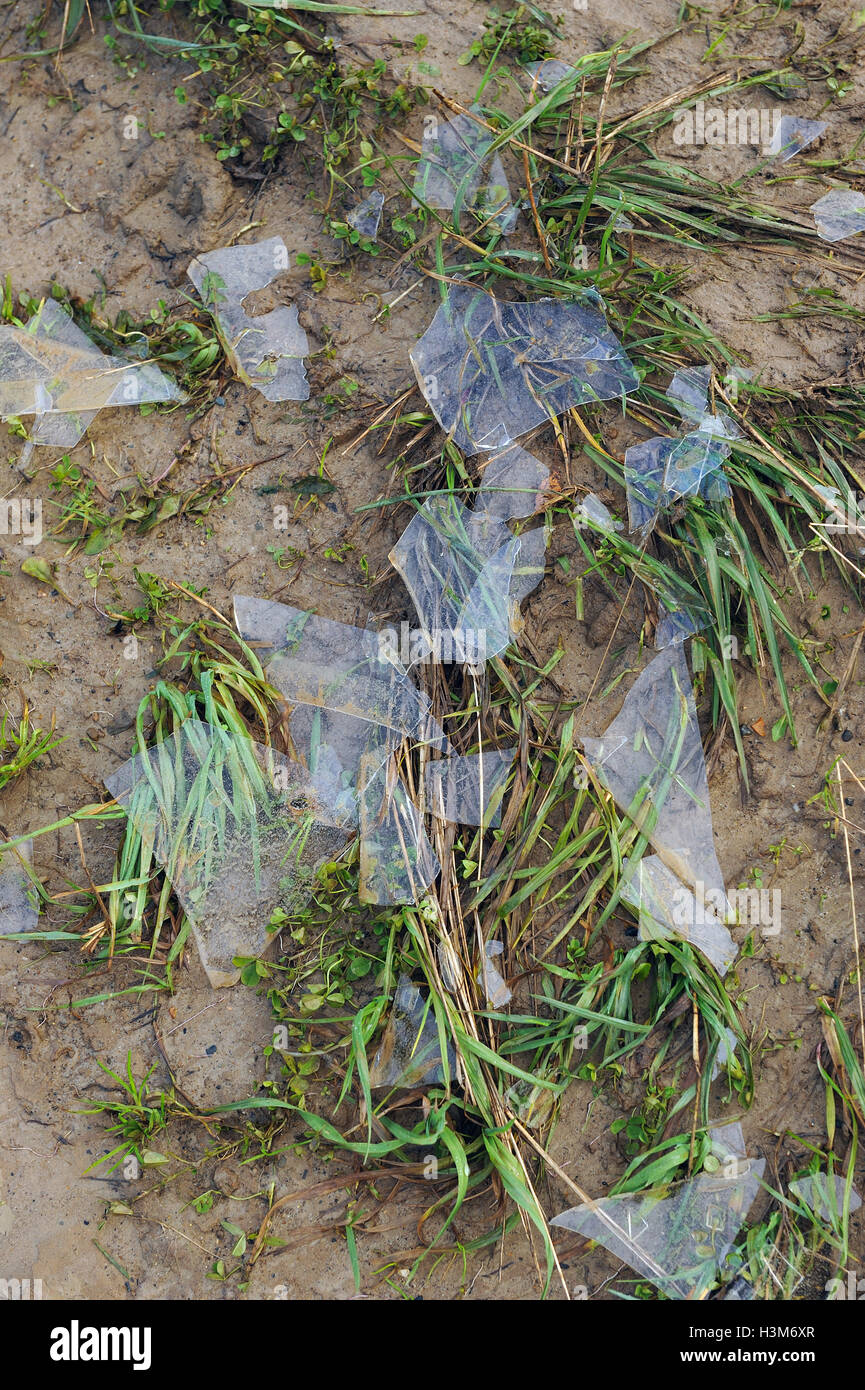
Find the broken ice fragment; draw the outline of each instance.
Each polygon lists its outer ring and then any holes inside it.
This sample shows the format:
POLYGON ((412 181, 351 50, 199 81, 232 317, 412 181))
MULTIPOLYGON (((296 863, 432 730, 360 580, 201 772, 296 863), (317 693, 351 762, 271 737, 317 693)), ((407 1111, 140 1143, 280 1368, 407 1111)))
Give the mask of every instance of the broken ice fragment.
POLYGON ((501 806, 503 791, 517 752, 516 747, 463 756, 456 755, 426 764, 424 780, 426 801, 429 811, 438 818, 456 824, 497 828, 501 822, 501 806))
POLYGON ((419 902, 440 871, 440 865, 424 830, 420 816, 403 783, 393 772, 390 764, 381 765, 377 760, 362 760, 358 776, 359 798, 360 845, 359 897, 361 902, 383 905, 411 904, 419 902))
POLYGON ((665 394, 667 399, 675 408, 683 420, 698 425, 700 433, 735 439, 741 437, 741 431, 735 421, 723 411, 712 412, 710 400, 710 390, 713 372, 711 366, 685 368, 676 372, 665 394))
POLYGON ((551 90, 577 71, 575 67, 556 59, 548 59, 530 62, 524 65, 526 71, 541 89, 545 91, 551 90))
POLYGON ((655 437, 628 448, 625 455, 624 470, 628 507, 630 532, 639 533, 644 541, 648 538, 665 499, 663 483, 667 462, 677 441, 667 437, 655 437))
POLYGON ((765 1160, 737 1160, 734 1176, 703 1173, 669 1189, 667 1196, 655 1193, 623 1194, 575 1207, 553 1218, 550 1225, 563 1227, 599 1243, 670 1298, 697 1300, 705 1296, 724 1268, 738 1233, 757 1194, 765 1167, 765 1160))
POLYGON ((514 445, 494 455, 484 467, 479 488, 475 498, 475 514, 493 516, 506 521, 526 518, 544 509, 547 504, 550 476, 548 468, 519 445, 514 445))
POLYGON ((713 904, 708 893, 700 902, 691 890, 683 885, 658 856, 644 856, 633 870, 627 860, 624 867, 626 879, 621 892, 622 899, 637 910, 640 939, 644 941, 678 938, 688 942, 704 954, 723 977, 737 956, 738 950, 723 920, 726 910, 726 898, 722 893, 713 904))
POLYGON ((375 189, 347 215, 346 220, 349 226, 359 232, 361 236, 374 240, 378 233, 384 202, 384 196, 382 191, 375 189))
POLYGON ((515 537, 501 517, 488 510, 471 511, 451 494, 427 498, 388 556, 402 578, 411 597, 431 651, 439 661, 462 663, 476 668, 506 649, 515 634, 514 611, 517 605, 543 578, 546 538, 543 527, 515 537))
POLYGON ((710 626, 712 620, 708 612, 682 608, 671 612, 662 605, 654 637, 654 646, 659 650, 681 642, 710 626))
POLYGON ((827 128, 827 123, 789 116, 784 116, 777 122, 768 153, 774 156, 780 155, 781 163, 786 162, 800 152, 823 134, 827 128))
MULTIPOLYGON (((818 1219, 824 1222, 837 1222, 844 1212, 846 1184, 843 1178, 838 1175, 816 1173, 797 1178, 790 1182, 790 1192, 814 1212, 818 1219)), ((851 1188, 848 1209, 850 1215, 862 1205, 861 1199, 855 1189, 851 1188)))
POLYGON ((511 201, 507 179, 499 154, 488 154, 496 136, 467 114, 458 115, 448 122, 432 116, 425 121, 421 158, 418 164, 413 189, 414 206, 425 205, 436 210, 453 212, 457 206, 469 209, 482 222, 495 226, 504 234, 513 231, 518 211, 511 201))
POLYGON ((80 440, 102 407, 183 400, 183 395, 171 379, 150 362, 135 362, 103 353, 74 322, 69 313, 55 300, 47 300, 23 328, 9 325, 0 326, 0 417, 36 415, 30 438, 33 443, 70 449, 80 440))
POLYGON ((465 454, 504 449, 536 425, 549 421, 574 406, 614 398, 637 389, 640 380, 617 338, 610 330, 596 297, 588 294, 579 302, 544 299, 532 302, 501 302, 486 292, 462 286, 450 286, 447 298, 409 355, 422 391, 442 427, 465 454))
MULTIPOLYGON (((412 1088, 444 1081, 441 1046, 435 1016, 429 996, 424 997, 407 976, 402 975, 399 980, 385 1032, 369 1071, 371 1088, 391 1087, 412 1088)), ((455 1075, 455 1058, 449 1042, 447 1046, 450 1077, 455 1075)))
POLYGON ((37 929, 39 916, 39 896, 29 867, 32 863, 32 839, 0 853, 0 936, 31 932, 37 929))
POLYGON ((354 627, 276 602, 236 594, 234 601, 235 622, 243 639, 256 645, 270 680, 290 704, 305 704, 345 715, 439 748, 446 746, 445 735, 431 715, 429 699, 416 688, 392 653, 387 634, 354 627))
POLYGON ((302 768, 271 749, 228 733, 224 728, 188 718, 176 733, 125 763, 104 782, 164 870, 190 922, 205 971, 213 988, 235 984, 241 975, 232 958, 260 956, 272 938, 267 926, 276 910, 290 916, 307 904, 319 866, 338 855, 346 843, 347 829, 335 824, 304 777, 302 768))
POLYGON ((710 892, 718 904, 726 901, 723 878, 714 848, 706 769, 692 688, 683 646, 679 643, 664 650, 649 663, 626 696, 622 708, 601 739, 583 738, 585 752, 603 783, 676 877, 693 889, 699 903, 704 905, 710 892))
POLYGON ((575 512, 575 523, 582 528, 589 523, 593 528, 610 534, 624 530, 623 524, 614 519, 607 507, 593 494, 589 492, 575 512))
POLYGON ((196 257, 186 271, 216 323, 225 349, 240 380, 257 389, 270 401, 305 400, 310 396, 303 358, 308 351, 307 335, 299 323, 297 307, 281 305, 266 313, 251 317, 244 306, 246 299, 255 292, 265 289, 275 277, 289 268, 288 252, 281 237, 274 237, 251 245, 222 248, 196 257))
POLYGON ((721 469, 723 462, 729 455, 730 449, 722 437, 701 430, 692 433, 675 442, 667 457, 663 483, 663 490, 669 499, 698 494, 702 491, 706 480, 721 469))
POLYGON ((865 194, 846 188, 835 188, 812 205, 809 210, 814 214, 818 236, 825 241, 834 242, 845 239, 865 230, 865 194))
POLYGON ((492 961, 502 956, 504 950, 503 943, 499 941, 484 941, 484 948, 477 974, 477 981, 483 991, 487 1003, 494 1010, 502 1009, 511 1001, 512 993, 492 961))

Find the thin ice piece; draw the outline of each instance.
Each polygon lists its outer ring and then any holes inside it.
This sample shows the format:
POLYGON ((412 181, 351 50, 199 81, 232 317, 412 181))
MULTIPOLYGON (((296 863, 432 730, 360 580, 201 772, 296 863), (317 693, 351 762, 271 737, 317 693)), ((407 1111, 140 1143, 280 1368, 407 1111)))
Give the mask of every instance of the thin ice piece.
POLYGON ((698 902, 726 902, 723 878, 714 848, 706 769, 690 677, 682 643, 665 649, 649 663, 626 696, 620 712, 600 739, 584 738, 585 753, 617 803, 646 836, 669 869, 695 892, 698 902))
POLYGON ((37 930, 39 915, 39 896, 28 868, 32 863, 32 841, 28 840, 0 854, 0 936, 31 932, 37 930))
POLYGON ((417 904, 440 872, 440 865, 424 830, 422 820, 402 781, 393 774, 391 767, 373 760, 362 760, 359 772, 360 861, 358 894, 361 902, 383 905, 417 904))
POLYGON ((501 808, 504 789, 517 752, 516 747, 463 756, 456 755, 426 764, 424 778, 426 804, 430 812, 439 819, 456 824, 497 828, 501 823, 501 808))
POLYGON ((834 242, 845 239, 865 230, 865 194, 846 188, 835 188, 809 207, 815 218, 818 236, 825 241, 834 242))
MULTIPOLYGON (((391 1087, 411 1088, 444 1082, 444 1072, 437 1024, 429 996, 424 996, 407 976, 401 974, 383 1038, 370 1067, 370 1083, 372 1088, 391 1087)), ((447 1048, 450 1076, 455 1075, 455 1058, 449 1042, 447 1048)))
POLYGON ((280 305, 266 313, 251 317, 244 304, 250 295, 267 287, 275 277, 289 268, 288 252, 281 237, 274 237, 249 245, 222 248, 194 258, 186 271, 215 320, 222 342, 240 380, 257 389, 270 401, 305 400, 309 398, 309 388, 303 359, 308 351, 307 335, 300 325, 296 306, 280 305))
POLYGON ((496 517, 505 521, 527 518, 544 509, 549 500, 550 473, 547 467, 519 445, 514 445, 491 457, 483 468, 480 485, 476 494, 474 510, 476 517, 496 517))
POLYGON ((630 532, 639 534, 643 540, 647 539, 666 500, 663 485, 663 481, 668 460, 677 441, 667 437, 654 437, 626 449, 624 470, 628 507, 630 532))
MULTIPOLYGON (((835 1174, 816 1173, 792 1180, 789 1191, 807 1206, 824 1222, 836 1222, 843 1213, 846 1185, 844 1179, 835 1174)), ((862 1204, 861 1199, 855 1189, 851 1188, 848 1211, 852 1215, 862 1204)))
POLYGON ((574 406, 619 397, 638 388, 639 379, 620 342, 609 329, 597 297, 587 293, 580 303, 546 299, 529 302, 501 302, 486 292, 463 286, 450 286, 447 298, 409 355, 422 390, 442 428, 465 454, 504 449, 536 425, 549 421, 574 406))
POLYGON ((431 714, 429 699, 411 682, 403 668, 391 656, 389 646, 379 633, 337 622, 276 602, 237 594, 234 599, 235 622, 242 639, 255 645, 267 671, 268 678, 290 704, 303 704, 350 716, 418 741, 428 741, 433 747, 444 748, 448 741, 431 714))
POLYGON ((511 619, 512 605, 542 580, 545 537, 541 527, 539 554, 531 549, 534 530, 516 538, 499 517, 471 512, 458 498, 450 495, 427 498, 388 556, 406 585, 432 652, 439 661, 452 661, 477 667, 507 648, 515 632, 511 619), (515 573, 519 596, 513 593, 515 573))
POLYGON ((481 221, 497 227, 502 233, 509 233, 515 226, 518 213, 511 199, 506 175, 499 154, 488 155, 496 136, 466 113, 445 122, 434 116, 425 122, 421 157, 418 164, 413 190, 414 206, 425 205, 436 210, 453 212, 457 196, 462 188, 461 204, 481 221))
POLYGON ((290 916, 307 904, 319 867, 339 854, 346 842, 346 829, 334 823, 305 779, 302 767, 270 749, 199 720, 187 719, 175 734, 124 764, 104 782, 164 870, 190 922, 205 970, 213 988, 234 984, 241 977, 233 957, 259 957, 272 938, 267 926, 277 909, 290 916))
POLYGON ((0 416, 36 415, 30 438, 33 443, 71 448, 80 440, 101 408, 184 399, 174 382, 151 363, 138 363, 102 353, 58 302, 47 299, 23 328, 7 325, 0 327, 0 416))
POLYGON ((375 189, 347 215, 346 220, 349 226, 358 231, 360 235, 372 240, 376 238, 379 229, 384 203, 384 194, 379 190, 375 189))
POLYGON ((737 1235, 758 1192, 766 1161, 753 1159, 737 1162, 735 1176, 725 1176, 725 1170, 712 1174, 703 1173, 669 1189, 669 1195, 660 1196, 655 1193, 623 1194, 575 1207, 553 1218, 550 1224, 565 1228, 599 1243, 671 1299, 699 1299, 707 1293, 724 1267, 737 1235))
POLYGON ((661 604, 659 620, 655 631, 654 646, 659 650, 682 642, 711 625, 711 617, 708 612, 684 608, 669 610, 661 604))
POLYGON ((576 72, 576 68, 558 59, 546 59, 525 64, 525 70, 542 90, 549 91, 576 72))
POLYGON ((508 1004, 513 996, 500 973, 493 962, 503 955, 504 949, 503 943, 499 941, 484 941, 484 948, 477 974, 477 981, 483 992, 487 1003, 493 1010, 500 1010, 508 1004))
POLYGON ((700 429, 675 442, 668 456, 663 483, 663 491, 669 499, 700 494, 707 479, 721 470, 724 459, 729 456, 730 449, 723 437, 700 429))
POLYGON ((783 116, 777 122, 768 152, 772 156, 780 156, 780 162, 785 163, 798 154, 822 135, 828 127, 826 122, 788 116, 783 116))
POLYGON ((710 365, 701 367, 689 367, 681 369, 675 373, 665 394, 667 399, 675 408, 683 420, 699 426, 699 432, 733 439, 741 437, 741 431, 738 425, 725 411, 711 412, 710 392, 713 370, 710 365))
POLYGON ((688 942, 704 954, 721 976, 725 975, 738 954, 738 949, 723 920, 726 909, 726 898, 713 904, 709 897, 699 902, 692 891, 683 885, 657 855, 642 857, 632 873, 626 860, 625 872, 627 877, 620 896, 638 912, 640 939, 644 941, 677 938, 688 942))
POLYGON ((588 493, 575 512, 575 523, 582 528, 587 525, 594 529, 610 534, 624 530, 623 524, 614 519, 608 508, 592 493, 588 493))

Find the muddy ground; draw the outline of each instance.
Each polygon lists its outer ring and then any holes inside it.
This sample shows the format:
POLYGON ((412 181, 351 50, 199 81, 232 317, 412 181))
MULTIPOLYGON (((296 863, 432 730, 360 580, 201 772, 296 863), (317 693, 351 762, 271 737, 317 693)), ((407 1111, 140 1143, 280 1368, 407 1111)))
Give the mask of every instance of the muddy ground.
MULTIPOLYGON (((407 601, 385 558, 406 520, 404 512, 356 510, 393 490, 394 443, 351 443, 382 407, 411 384, 408 350, 434 313, 437 290, 405 264, 386 227, 400 199, 387 202, 382 256, 346 256, 321 222, 326 186, 298 147, 261 183, 235 178, 200 139, 202 111, 173 97, 180 66, 151 55, 140 72, 117 62, 98 31, 70 48, 59 68, 49 59, 0 64, 0 196, 5 230, 1 269, 19 294, 44 295, 54 280, 84 301, 105 286, 107 312, 145 317, 160 298, 176 304, 193 254, 240 239, 283 235, 293 260, 281 292, 297 305, 310 339, 312 396, 307 406, 278 406, 232 381, 205 416, 104 411, 72 454, 110 507, 124 488, 172 470, 166 491, 192 488, 227 468, 268 459, 204 516, 173 517, 141 538, 129 527, 105 555, 122 600, 134 601, 133 566, 207 591, 209 603, 227 614, 232 591, 278 598, 360 626, 405 616, 407 601), (325 470, 336 490, 275 533, 273 505, 293 502, 289 482, 314 471, 329 441, 325 470), (293 258, 302 251, 331 268, 320 294, 293 258), (360 386, 347 407, 322 401, 346 376, 360 386), (290 571, 278 567, 273 545, 304 553, 290 571), (137 139, 123 137, 129 113, 139 116, 137 139), (377 311, 407 291, 388 318, 377 311)), ((271 1184, 276 1198, 344 1172, 349 1161, 292 1149, 256 1166, 224 1158, 197 1122, 171 1129, 168 1169, 130 1180, 85 1171, 112 1146, 103 1118, 80 1113, 112 1088, 96 1063, 132 1069, 168 1089, 173 1077, 191 1101, 206 1106, 238 1098, 263 1074, 272 1025, 266 1002, 245 991, 211 995, 193 952, 178 975, 178 993, 157 1015, 136 995, 80 1008, 73 1001, 133 982, 131 966, 83 981, 77 951, 0 942, 0 1276, 41 1278, 46 1298, 351 1298, 355 1289, 344 1237, 328 1226, 346 1213, 345 1192, 329 1189, 281 1208, 270 1230, 289 1244, 256 1262, 245 1289, 206 1276, 237 1240, 221 1223, 258 1230, 271 1184), (109 1213, 109 1205, 149 1190, 130 1215, 109 1213), (214 1196, 208 1211, 190 1205, 203 1192, 214 1196)), ((756 1101, 742 1121, 749 1153, 767 1158, 772 1179, 806 1154, 798 1139, 826 1143, 824 1089, 814 1059, 821 1036, 815 994, 835 994, 854 961, 844 853, 815 797, 838 751, 860 770, 865 711, 860 659, 835 725, 820 727, 825 710, 788 662, 800 746, 748 734, 751 798, 746 797, 729 739, 712 760, 711 791, 717 853, 729 885, 746 882, 755 869, 782 897, 782 930, 735 966, 755 1056, 756 1101)), ((95 561, 47 537, 38 552, 58 565, 54 592, 19 572, 30 548, 4 536, 0 617, 2 703, 17 717, 25 699, 37 724, 55 723, 66 742, 6 790, 0 814, 3 830, 20 835, 100 797, 101 778, 128 756, 134 711, 155 677, 156 641, 129 659, 86 574, 95 561)), ((797 322, 755 323, 754 315, 789 304, 805 281, 832 286, 862 309, 865 287, 816 268, 738 252, 727 257, 689 257, 687 296, 710 327, 769 382, 797 388, 862 375, 856 331, 797 322)), ((456 62, 479 30, 485 6, 440 0, 417 18, 335 20, 329 27, 354 62, 385 56, 402 73, 417 59, 409 41, 421 29, 439 89, 470 99, 479 73, 456 62)), ((559 556, 574 552, 565 528, 553 534, 546 581, 525 606, 527 638, 542 659, 564 647, 556 677, 568 697, 588 696, 616 616, 601 588, 587 590, 585 621, 578 622, 559 556)), ((618 1108, 579 1081, 571 1086, 552 1145, 553 1156, 589 1191, 601 1196, 626 1161, 609 1124, 628 1107, 626 1078, 618 1108)), ((813 592, 787 594, 795 624, 830 677, 842 676, 862 619, 857 601, 815 568, 813 592)), ((515 1234, 467 1270, 444 1263, 423 1290, 425 1298, 536 1298, 537 1284, 527 1245, 515 1234)), ((422 1184, 408 1185, 359 1238, 364 1295, 398 1297, 402 1252, 416 1245, 415 1224, 428 1200, 422 1184), (390 1262, 393 1285, 374 1273, 390 1262)), ((560 57, 600 48, 627 31, 656 36, 675 28, 678 0, 590 1, 588 11, 566 14, 560 57)), ((652 53, 647 75, 627 89, 627 105, 645 102, 753 55, 754 35, 703 63, 706 33, 691 31, 652 53)), ((758 33, 760 59, 784 54, 802 21, 813 45, 832 32, 842 10, 799 5, 758 33)), ((22 441, 7 438, 3 492, 43 498, 49 516, 55 452, 42 448, 21 468, 22 441)), ((75 836, 65 830, 36 841, 35 863, 53 887, 82 880, 75 836)), ((772 727, 781 711, 772 685, 739 662, 742 719, 772 727)), ((848 148, 860 128, 865 92, 862 74, 830 114, 829 149, 848 148)), ((677 149, 665 135, 666 152, 729 178, 753 158, 747 149, 677 149)), ((568 1262, 567 1278, 602 1299, 617 1263, 602 1252, 568 1262)), ((42 8, 25 2, 0 11, 3 54, 28 48, 24 27, 42 8)), ((83 836, 89 870, 107 878, 120 832, 110 828, 83 836)), ((622 500, 593 469, 573 437, 571 475, 621 511, 622 500)), ((619 707, 623 687, 587 706, 581 732, 599 734, 619 707)), ((796 209, 814 200, 793 178, 767 195, 796 209)), ((637 627, 619 632, 616 662, 638 669, 637 627)), ((611 413, 605 446, 619 458, 632 438, 611 413)), ((852 1218, 852 1264, 865 1256, 862 1213, 852 1218)), ((552 1178, 541 1190, 550 1210, 571 1202, 552 1178)), ((848 983, 841 1014, 853 1025, 855 992, 848 983)), ((553 463, 552 440, 541 435, 534 450, 553 463)), ((860 845, 853 841, 857 893, 861 888, 860 845)), ((419 138, 420 110, 405 127, 419 138)))

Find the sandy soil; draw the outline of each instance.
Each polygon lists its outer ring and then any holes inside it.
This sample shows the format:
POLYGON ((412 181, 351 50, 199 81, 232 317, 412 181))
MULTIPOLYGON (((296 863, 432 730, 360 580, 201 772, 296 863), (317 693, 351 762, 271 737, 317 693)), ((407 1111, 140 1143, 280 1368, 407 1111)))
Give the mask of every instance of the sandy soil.
MULTIPOLYGON (((208 590, 209 602, 228 612, 232 590, 275 597, 357 625, 405 614, 406 600, 385 559, 406 518, 397 511, 357 513, 356 508, 392 491, 394 445, 347 447, 370 417, 360 406, 393 398, 410 384, 408 350, 435 310, 435 285, 420 283, 394 252, 349 260, 325 232, 320 212, 326 190, 298 147, 260 184, 233 178, 199 137, 201 111, 174 99, 178 68, 153 56, 133 75, 113 59, 99 32, 70 48, 59 72, 49 59, 0 65, 0 199, 6 228, 1 269, 17 292, 41 296, 55 280, 84 300, 104 287, 108 313, 147 314, 159 298, 177 303, 192 255, 227 243, 249 225, 333 266, 324 292, 314 293, 306 270, 291 269, 282 288, 299 309, 313 352, 311 401, 303 408, 273 405, 233 382, 206 416, 103 411, 73 455, 112 506, 137 477, 156 478, 176 459, 169 488, 185 490, 224 468, 271 458, 204 516, 173 517, 141 538, 128 528, 107 554, 124 597, 134 595, 133 566, 208 590), (326 467, 336 491, 277 536, 272 513, 293 479, 312 472, 331 438, 326 467), (329 411, 321 397, 346 375, 360 384, 351 406, 329 411), (267 548, 275 543, 305 552, 301 565, 282 572, 267 548), (380 300, 408 292, 386 322, 376 318, 380 300), (140 117, 139 138, 124 140, 124 115, 140 117), (351 546, 342 565, 323 553, 345 541, 351 546)), ((236 1242, 222 1221, 257 1231, 272 1183, 277 1197, 347 1170, 347 1161, 289 1148, 254 1167, 226 1159, 199 1121, 171 1130, 168 1168, 132 1180, 85 1171, 112 1146, 103 1119, 80 1112, 114 1086, 97 1064, 121 1069, 129 1051, 135 1073, 167 1088, 170 1068, 189 1101, 210 1106, 248 1094, 263 1075, 272 1022, 267 1004, 247 991, 213 997, 193 954, 180 973, 178 994, 156 1011, 137 995, 81 1008, 74 1001, 124 983, 123 969, 84 980, 75 951, 0 943, 0 1274, 41 1277, 47 1298, 352 1298, 354 1286, 344 1239, 328 1225, 344 1217, 346 1193, 328 1189, 282 1209, 271 1229, 290 1244, 258 1261, 245 1291, 206 1276, 236 1242), (111 1204, 150 1188, 132 1216, 110 1213, 111 1204), (190 1205, 202 1192, 214 1195, 208 1210, 190 1205)), ((768 1158, 770 1178, 805 1151, 794 1136, 825 1143, 824 1091, 814 1060, 821 1034, 814 994, 835 992, 853 964, 847 870, 815 796, 837 751, 856 765, 865 732, 861 663, 833 726, 819 728, 823 709, 789 660, 800 746, 747 736, 752 795, 746 800, 730 742, 713 762, 711 788, 717 852, 728 883, 741 883, 756 868, 782 898, 782 931, 735 966, 755 1051, 756 1101, 743 1121, 749 1152, 768 1158)), ((154 678, 155 648, 142 641, 135 661, 95 605, 87 557, 47 538, 38 552, 58 564, 54 592, 19 573, 29 548, 5 536, 0 623, 2 703, 17 715, 23 697, 43 727, 54 715, 66 742, 4 794, 1 828, 18 835, 98 798, 101 778, 128 756, 133 712, 154 678)), ((815 273, 862 309, 865 287, 804 266, 738 254, 687 261, 689 300, 715 332, 771 381, 801 389, 861 371, 856 332, 792 322, 756 324, 753 315, 786 305, 815 273)), ((346 19, 331 26, 355 62, 385 55, 402 72, 416 55, 401 44, 423 28, 439 88, 469 99, 478 74, 456 62, 479 29, 484 7, 438 0, 418 19, 346 19)), ((601 587, 586 590, 586 621, 577 623, 561 567, 554 564, 526 606, 527 636, 543 658, 565 647, 557 678, 569 697, 587 696, 615 618, 601 587)), ((627 1076, 615 1106, 580 1081, 571 1086, 552 1145, 553 1156, 600 1196, 624 1167, 623 1149, 608 1125, 629 1108, 637 1077, 627 1076)), ((535 1298, 537 1289, 528 1249, 517 1235, 468 1270, 440 1266, 424 1297, 535 1298)), ((677 0, 601 1, 566 17, 561 57, 597 48, 623 33, 664 34, 676 24, 677 0)), ((844 672, 860 620, 856 601, 816 574, 814 592, 790 596, 791 612, 830 676, 844 672)), ((373 1271, 392 1261, 396 1281, 428 1193, 416 1182, 359 1237, 365 1295, 398 1297, 373 1271)), ((701 64, 706 34, 694 33, 664 43, 622 102, 643 102, 752 55, 735 47, 701 64)), ((49 498, 53 451, 41 448, 22 473, 19 440, 7 439, 5 491, 49 498)), ((81 877, 76 839, 65 831, 36 841, 36 865, 54 884, 81 877)), ((743 719, 772 726, 781 711, 771 686, 739 664, 743 719)), ((848 147, 860 128, 865 86, 860 72, 851 93, 831 110, 828 149, 848 147)), ((567 1278, 601 1296, 616 1263, 602 1252, 568 1262, 567 1278)), ((4 54, 25 48, 25 25, 42 7, 28 1, 2 11, 4 54)), ((745 151, 685 150, 705 173, 734 177, 745 151)), ((83 836, 91 872, 109 874, 117 829, 83 836)), ((838 17, 826 6, 796 6, 815 47, 838 17)), ((784 53, 792 41, 793 15, 762 32, 760 58, 784 53)), ((600 733, 621 702, 622 688, 588 707, 583 733, 600 733)), ((571 475, 622 507, 575 443, 571 475)), ((809 191, 794 179, 771 192, 788 206, 807 206, 809 191)), ((624 624, 617 661, 637 670, 637 640, 624 624)), ((611 416, 607 446, 620 457, 630 440, 611 416)), ((551 561, 575 546, 563 529, 552 536, 551 561)), ((865 1257, 862 1213, 852 1220, 854 1256, 865 1257)), ((549 1202, 568 1204, 565 1192, 551 1180, 549 1202)), ((853 991, 848 985, 842 1014, 853 1021, 853 991)), ((854 845, 857 892, 865 865, 854 845)), ((407 126, 417 137, 421 112, 407 126)))

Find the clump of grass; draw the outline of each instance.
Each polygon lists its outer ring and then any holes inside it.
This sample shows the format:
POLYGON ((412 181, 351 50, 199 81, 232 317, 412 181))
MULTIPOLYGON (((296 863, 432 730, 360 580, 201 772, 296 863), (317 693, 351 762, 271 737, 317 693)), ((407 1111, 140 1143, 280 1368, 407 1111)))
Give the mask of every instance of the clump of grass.
POLYGON ((29 709, 26 705, 17 725, 7 711, 0 720, 0 791, 31 766, 64 741, 62 737, 55 737, 53 715, 50 729, 46 731, 31 726, 29 709))

